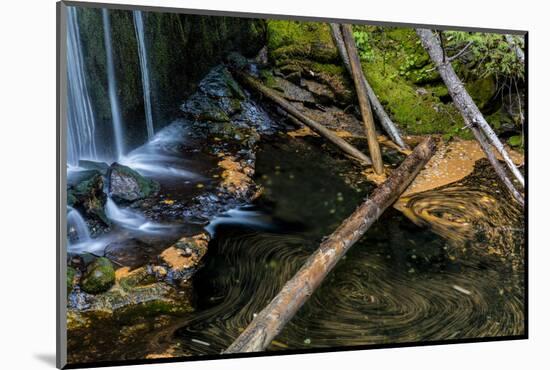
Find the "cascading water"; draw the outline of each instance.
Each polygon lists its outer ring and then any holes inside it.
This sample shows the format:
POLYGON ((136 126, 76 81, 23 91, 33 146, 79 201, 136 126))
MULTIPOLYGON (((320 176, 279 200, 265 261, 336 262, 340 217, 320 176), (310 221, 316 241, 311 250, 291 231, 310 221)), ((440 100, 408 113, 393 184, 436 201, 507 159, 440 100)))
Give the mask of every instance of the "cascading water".
POLYGON ((143 96, 144 102, 146 123, 148 138, 150 139, 154 136, 154 131, 150 93, 151 95, 149 72, 147 55, 147 51, 145 43, 145 37, 143 15, 141 11, 135 10, 133 14, 134 23, 136 35, 141 72, 143 91, 143 96))
POLYGON ((72 7, 68 7, 67 14, 67 88, 68 92, 67 99, 68 134, 67 147, 67 163, 76 167, 79 159, 96 159, 98 154, 95 139, 95 131, 96 125, 84 69, 84 61, 76 8, 72 7))
POLYGON ((87 224, 79 212, 72 207, 68 207, 67 219, 68 231, 70 236, 71 244, 82 243, 86 242, 90 240, 90 235, 87 224))
POLYGON ((122 123, 117 94, 117 87, 115 75, 111 37, 111 27, 108 9, 102 9, 102 13, 104 30, 104 38, 106 54, 107 64, 108 90, 109 97, 111 108, 112 121, 116 154, 116 159, 121 158, 124 154, 123 128, 122 123))

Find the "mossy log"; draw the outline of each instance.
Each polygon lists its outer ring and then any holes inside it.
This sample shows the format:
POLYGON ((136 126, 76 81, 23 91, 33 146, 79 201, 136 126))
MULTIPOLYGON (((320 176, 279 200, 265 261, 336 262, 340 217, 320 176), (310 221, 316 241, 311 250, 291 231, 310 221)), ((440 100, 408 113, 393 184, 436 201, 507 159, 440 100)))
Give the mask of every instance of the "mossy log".
POLYGON ((340 259, 354 243, 358 241, 383 212, 388 207, 395 202, 433 155, 435 151, 435 141, 430 137, 419 144, 414 150, 388 178, 385 182, 375 189, 365 202, 358 207, 331 235, 322 242, 320 246, 308 259, 298 272, 290 279, 273 299, 254 319, 243 332, 223 353, 259 352, 265 349, 308 299, 340 259))
POLYGON ((350 62, 352 76, 355 86, 360 109, 364 125, 368 143, 370 155, 372 159, 374 171, 379 175, 384 173, 384 169, 383 164, 380 147, 377 138, 374 122, 366 88, 363 73, 352 30, 351 25, 348 24, 341 27, 345 45, 350 62))
POLYGON ((515 165, 502 143, 487 122, 455 72, 450 60, 446 56, 439 40, 430 29, 417 29, 416 31, 424 48, 426 49, 446 85, 455 105, 487 155, 499 177, 514 197, 519 202, 523 205, 523 196, 516 190, 500 164, 496 158, 490 155, 491 150, 490 146, 483 144, 487 141, 479 138, 480 134, 484 134, 488 140, 496 149, 514 176, 521 185, 524 186, 524 177, 515 165))
MULTIPOLYGON (((403 140, 398 129, 387 113, 370 85, 363 74, 362 75, 363 84, 366 88, 367 92, 372 108, 384 130, 397 145, 403 149, 409 149, 408 145, 403 140)), ((334 43, 338 50, 343 63, 350 75, 352 74, 351 65, 339 24, 331 23, 330 26, 334 43)))
POLYGON ((241 71, 233 71, 234 75, 246 86, 256 92, 261 94, 269 99, 285 111, 323 137, 327 139, 339 148, 344 152, 363 165, 371 165, 372 163, 371 159, 366 155, 343 139, 338 136, 329 129, 299 111, 286 100, 276 92, 260 83, 252 77, 241 71))

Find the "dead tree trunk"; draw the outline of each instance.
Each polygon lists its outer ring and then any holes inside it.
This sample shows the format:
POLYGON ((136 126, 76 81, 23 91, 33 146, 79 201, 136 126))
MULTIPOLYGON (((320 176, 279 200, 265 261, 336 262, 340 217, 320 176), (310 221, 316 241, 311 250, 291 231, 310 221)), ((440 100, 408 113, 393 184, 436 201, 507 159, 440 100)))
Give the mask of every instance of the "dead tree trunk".
MULTIPOLYGON (((393 141, 402 149, 409 149, 408 145, 403 140, 398 129, 384 109, 374 91, 362 73, 362 78, 373 110, 384 129, 391 139, 393 141)), ((352 72, 349 58, 343 38, 340 25, 335 23, 330 23, 332 37, 341 57, 342 61, 351 77, 352 72)))
POLYGON ((493 152, 492 147, 487 141, 485 135, 476 127, 471 127, 472 132, 479 143, 481 147, 489 161, 492 165, 497 175, 501 180, 514 198, 523 206, 524 204, 524 198, 514 186, 508 176, 506 175, 504 167, 500 165, 500 163, 493 152))
POLYGON ((236 340, 224 353, 256 352, 264 350, 313 293, 340 259, 349 249, 369 228, 378 218, 388 206, 394 203, 432 156, 435 150, 435 141, 431 138, 427 138, 417 146, 414 150, 390 176, 385 182, 375 189, 369 198, 361 205, 321 244, 317 251, 312 254, 301 268, 284 286, 278 294, 254 319, 236 340))
POLYGON ((384 171, 382 158, 379 144, 377 138, 374 122, 364 80, 363 73, 353 36, 351 25, 342 25, 342 30, 343 36, 350 62, 351 69, 354 82, 365 129, 371 158, 373 163, 373 167, 376 174, 382 174, 384 171))
POLYGON ((268 98, 294 117, 320 135, 327 139, 342 150, 342 151, 358 161, 363 165, 371 165, 372 163, 371 159, 366 155, 349 143, 335 134, 329 129, 300 112, 295 107, 274 91, 260 83, 250 76, 240 71, 235 71, 234 74, 244 85, 268 98))
MULTIPOLYGON (((439 40, 430 29, 417 29, 416 31, 424 47, 427 51, 445 83, 456 106, 469 127, 479 127, 485 134, 490 142, 496 149, 514 176, 523 187, 524 185, 524 180, 523 176, 511 159, 508 153, 497 136, 488 124, 456 74, 450 62, 446 57, 439 40)), ((501 171, 504 175, 506 173, 501 171)))
POLYGON ((519 61, 523 64, 525 64, 525 56, 523 51, 520 46, 519 46, 511 35, 505 35, 506 40, 510 46, 510 47, 515 53, 519 61))

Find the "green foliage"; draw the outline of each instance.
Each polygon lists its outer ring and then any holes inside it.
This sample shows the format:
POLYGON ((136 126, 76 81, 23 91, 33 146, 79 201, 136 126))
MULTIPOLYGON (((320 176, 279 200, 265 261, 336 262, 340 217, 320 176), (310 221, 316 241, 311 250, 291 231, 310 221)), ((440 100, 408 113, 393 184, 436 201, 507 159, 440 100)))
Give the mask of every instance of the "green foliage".
POLYGON ((353 34, 357 48, 360 59, 364 61, 373 61, 375 57, 374 51, 370 44, 369 32, 363 31, 357 31, 359 30, 353 32, 353 34))
POLYGON ((523 140, 522 136, 518 135, 517 135, 510 137, 508 140, 508 144, 513 147, 523 147, 523 140))
MULTIPOLYGON (((444 46, 450 58, 455 53, 459 53, 468 45, 468 49, 461 54, 457 59, 467 66, 470 72, 482 78, 493 77, 498 80, 509 79, 524 80, 525 68, 503 35, 491 33, 465 32, 458 31, 446 31, 443 33, 444 39, 444 46)), ((517 37, 514 40, 517 46, 522 44, 521 38, 517 37)))

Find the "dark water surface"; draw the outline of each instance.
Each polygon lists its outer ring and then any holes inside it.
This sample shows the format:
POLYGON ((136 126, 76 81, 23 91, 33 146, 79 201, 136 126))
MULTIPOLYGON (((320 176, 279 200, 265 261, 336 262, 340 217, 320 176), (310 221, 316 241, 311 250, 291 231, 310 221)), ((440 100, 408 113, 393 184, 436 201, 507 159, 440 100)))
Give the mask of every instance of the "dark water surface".
MULTIPOLYGON (((269 351, 293 349, 519 335, 524 333, 523 212, 504 196, 488 164, 479 162, 472 175, 460 182, 409 197, 399 206, 403 213, 391 207, 354 246, 269 347, 269 351)), ((152 354, 159 357, 210 354, 218 354, 227 347, 274 296, 318 246, 323 237, 330 234, 374 188, 361 178, 360 171, 346 158, 325 154, 331 149, 315 138, 279 140, 263 141, 257 154, 256 181, 263 186, 263 194, 254 204, 213 220, 208 229, 214 235, 202 267, 193 278, 194 312, 184 317, 175 318, 164 315, 148 319, 137 325, 106 319, 91 326, 85 349, 73 338, 71 355, 80 360, 123 359, 143 358, 152 354), (139 329, 140 335, 122 334, 139 329)))
MULTIPOLYGON (((267 350, 307 348, 517 335, 524 333, 522 255, 523 229, 521 211, 498 197, 493 180, 482 177, 491 170, 480 166, 470 180, 413 197, 407 206, 417 226, 395 209, 389 209, 382 217, 350 251, 267 350), (433 207, 426 221, 426 207, 433 207)), ((292 276, 319 244, 323 236, 330 234, 373 188, 365 183, 354 187, 346 184, 355 170, 346 159, 336 160, 324 155, 318 144, 311 145, 302 139, 280 143, 265 143, 257 156, 257 176, 265 191, 248 218, 262 216, 263 227, 245 226, 229 222, 218 224, 204 267, 196 276, 197 312, 178 324, 174 335, 179 347, 194 354, 214 354, 225 349, 292 276), (265 222, 266 214, 272 219, 265 222)))

